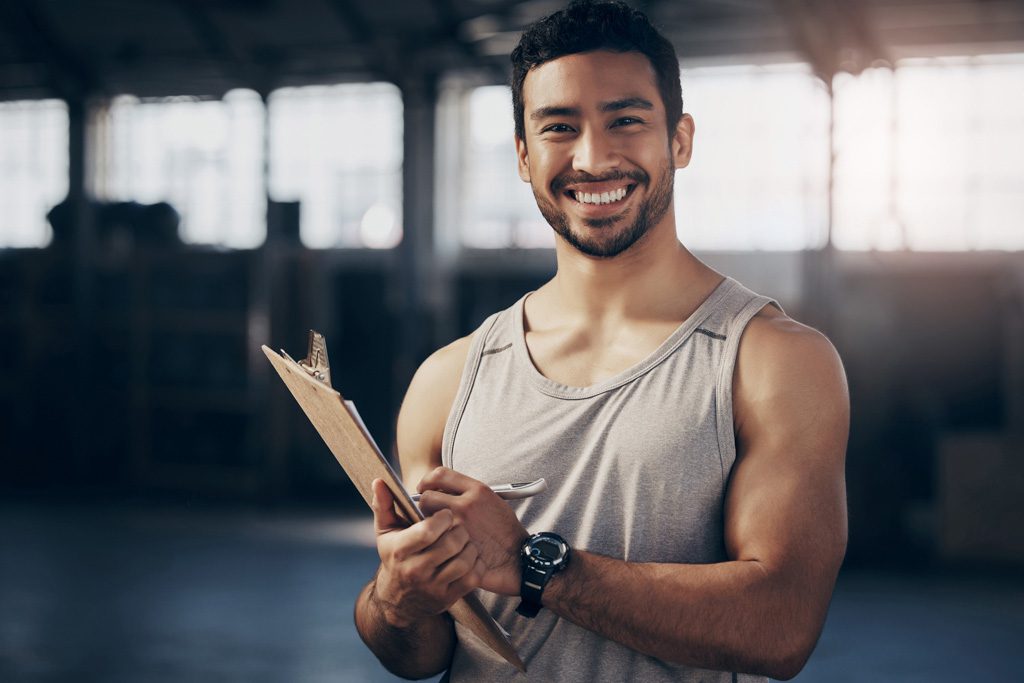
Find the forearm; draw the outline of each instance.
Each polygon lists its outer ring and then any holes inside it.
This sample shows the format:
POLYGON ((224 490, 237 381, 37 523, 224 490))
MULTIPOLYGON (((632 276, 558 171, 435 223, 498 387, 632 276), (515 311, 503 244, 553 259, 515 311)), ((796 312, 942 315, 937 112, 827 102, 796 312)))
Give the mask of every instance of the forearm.
POLYGON ((449 667, 455 643, 454 625, 450 617, 445 613, 411 623, 396 621, 393 615, 389 616, 388 606, 375 595, 376 578, 363 589, 357 601, 355 611, 356 628, 364 642, 387 669, 398 676, 410 679, 418 679, 436 675, 449 667))
POLYGON ((802 595, 800 583, 774 575, 756 561, 735 561, 704 565, 629 563, 581 551, 576 553, 566 571, 554 577, 543 594, 545 607, 582 627, 659 659, 702 668, 765 674, 778 678, 792 677, 801 667, 816 641, 825 612, 812 607, 817 596, 802 595))

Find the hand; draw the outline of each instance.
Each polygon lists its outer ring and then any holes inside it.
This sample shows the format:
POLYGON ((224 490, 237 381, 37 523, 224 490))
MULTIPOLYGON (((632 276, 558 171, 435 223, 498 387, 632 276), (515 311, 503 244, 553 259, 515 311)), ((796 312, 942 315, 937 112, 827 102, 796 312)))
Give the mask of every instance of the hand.
POLYGON ((509 505, 483 483, 446 467, 438 467, 422 479, 417 488, 421 495, 419 505, 424 514, 431 515, 447 510, 452 512, 457 523, 467 530, 470 538, 477 546, 486 570, 481 580, 480 588, 503 595, 516 596, 520 594, 521 570, 521 558, 520 549, 529 534, 509 505))
POLYGON ((374 596, 381 606, 386 619, 392 626, 405 627, 420 619, 442 613, 460 598, 478 586, 485 568, 467 530, 449 510, 443 510, 411 525, 397 514, 391 492, 381 479, 372 482, 373 496, 371 503, 381 564, 374 587, 374 596))

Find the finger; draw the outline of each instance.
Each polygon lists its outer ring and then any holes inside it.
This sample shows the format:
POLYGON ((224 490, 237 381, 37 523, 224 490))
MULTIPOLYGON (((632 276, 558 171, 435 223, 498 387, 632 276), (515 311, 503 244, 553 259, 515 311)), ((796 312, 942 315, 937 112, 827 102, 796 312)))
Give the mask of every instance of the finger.
POLYGON ((421 495, 419 506, 425 516, 430 516, 444 509, 455 510, 458 497, 444 492, 433 490, 426 490, 421 495))
POLYGON ((452 602, 464 596, 473 590, 481 586, 486 569, 481 559, 477 558, 471 570, 449 584, 446 597, 447 601, 452 602))
POLYGON ((401 546, 396 553, 399 557, 408 557, 421 552, 431 546, 447 531, 452 527, 454 520, 453 514, 448 510, 443 510, 401 532, 401 546))
POLYGON ((397 515, 394 506, 394 498, 390 490, 382 479, 375 479, 371 485, 372 489, 371 508, 374 514, 374 525, 376 533, 379 534, 404 528, 409 525, 397 515))
POLYGON ((438 583, 447 586, 472 572, 479 556, 479 552, 475 544, 467 542, 463 546, 460 551, 438 567, 435 575, 438 583))
POLYGON ((442 491, 453 494, 461 494, 474 487, 485 485, 475 479, 444 466, 436 468, 426 475, 419 483, 417 488, 420 493, 429 490, 442 491))
MULTIPOLYGON (((441 534, 434 542, 416 552, 408 552, 408 548, 412 547, 411 542, 405 549, 407 554, 402 556, 403 560, 425 569, 429 575, 433 576, 438 567, 459 553, 469 540, 469 534, 462 526, 454 525, 441 534)), ((452 513, 446 512, 442 513, 447 516, 452 513)))
POLYGON ((435 570, 460 552, 470 540, 469 532, 462 526, 455 524, 432 544, 416 555, 422 558, 435 570))

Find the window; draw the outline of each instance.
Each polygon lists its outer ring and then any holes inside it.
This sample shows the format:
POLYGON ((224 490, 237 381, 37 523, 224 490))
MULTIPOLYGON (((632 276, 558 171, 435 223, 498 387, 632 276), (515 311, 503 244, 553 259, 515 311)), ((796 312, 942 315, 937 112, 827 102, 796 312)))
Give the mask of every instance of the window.
POLYGON ((530 186, 519 178, 514 140, 514 127, 510 89, 505 86, 487 86, 471 89, 453 89, 442 95, 442 109, 451 127, 449 142, 441 131, 438 152, 449 156, 438 178, 448 185, 448 192, 438 183, 450 214, 438 225, 452 224, 462 245, 469 248, 536 247, 552 247, 552 232, 537 208, 530 186))
POLYGON ((792 65, 708 67, 683 69, 684 110, 693 115, 696 127, 693 156, 689 166, 676 172, 675 209, 680 241, 695 250, 795 250, 820 247, 826 238, 828 157, 828 97, 826 89, 805 65, 792 65))
POLYGON ((1024 156, 1024 97, 1019 86, 1024 80, 1024 55, 902 60, 895 71, 872 69, 857 77, 843 76, 836 81, 836 116, 837 142, 835 243, 843 249, 910 249, 919 250, 1024 249, 1024 179, 1019 162, 1024 156))
POLYGON ((92 191, 97 198, 110 201, 169 202, 181 215, 180 235, 184 242, 244 248, 258 247, 265 239, 265 199, 262 180, 264 107, 258 93, 235 89, 219 101, 200 101, 194 98, 170 98, 158 101, 143 101, 131 96, 116 97, 105 111, 94 117, 95 152, 92 191))
POLYGON ((64 199, 68 190, 68 114, 66 104, 57 100, 0 102, 0 247, 44 247, 52 240, 52 231, 46 219, 47 211, 64 199))
POLYGON ((403 109, 400 91, 391 84, 374 83, 280 89, 269 97, 270 156, 270 197, 276 201, 300 201, 300 238, 305 245, 313 248, 350 247, 390 248, 398 244, 402 236, 402 217, 403 109))
MULTIPOLYGON (((803 65, 688 68, 683 77, 686 111, 693 113, 696 123, 695 153, 691 166, 676 173, 676 216, 681 240, 690 247, 707 250, 798 249, 819 246, 824 240, 827 217, 828 99, 825 89, 803 65)), ((553 240, 551 230, 540 214, 529 187, 517 177, 510 90, 506 87, 481 87, 448 94, 442 108, 454 140, 438 145, 443 154, 448 147, 458 150, 457 157, 449 160, 438 177, 456 179, 457 185, 443 196, 444 204, 454 206, 439 223, 453 222, 462 247, 551 247, 553 240)))

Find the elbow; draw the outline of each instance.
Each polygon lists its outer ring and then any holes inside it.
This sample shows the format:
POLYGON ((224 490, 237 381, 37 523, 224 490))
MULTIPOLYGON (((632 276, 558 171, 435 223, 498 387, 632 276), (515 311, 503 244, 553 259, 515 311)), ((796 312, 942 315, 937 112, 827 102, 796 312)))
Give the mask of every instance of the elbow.
POLYGON ((807 661, 810 653, 809 652, 805 655, 796 655, 775 660, 769 663, 769 666, 764 669, 764 674, 775 680, 786 681, 793 679, 801 672, 807 661))
POLYGON ((797 676, 803 669, 810 657, 817 643, 820 629, 791 629, 777 646, 772 653, 766 656, 762 673, 776 680, 787 681, 797 676))

